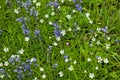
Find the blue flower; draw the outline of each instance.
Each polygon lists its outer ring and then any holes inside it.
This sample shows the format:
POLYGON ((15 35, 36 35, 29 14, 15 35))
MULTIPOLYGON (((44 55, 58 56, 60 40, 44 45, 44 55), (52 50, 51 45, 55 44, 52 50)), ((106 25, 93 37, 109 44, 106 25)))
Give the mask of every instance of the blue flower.
POLYGON ((58 4, 55 0, 55 2, 51 2, 48 4, 46 5, 49 6, 54 6, 54 8, 57 8, 59 6, 59 2, 58 4))
POLYGON ((40 31, 39 30, 35 30, 34 34, 37 35, 39 35, 40 31))
POLYGON ((60 30, 55 29, 54 31, 54 35, 57 37, 60 37, 61 33, 60 30))
POLYGON ((78 11, 81 11, 82 10, 82 6, 80 4, 76 4, 75 6, 78 11))
POLYGON ((30 32, 31 31, 27 29, 23 29, 23 33, 26 35, 28 35, 30 32))

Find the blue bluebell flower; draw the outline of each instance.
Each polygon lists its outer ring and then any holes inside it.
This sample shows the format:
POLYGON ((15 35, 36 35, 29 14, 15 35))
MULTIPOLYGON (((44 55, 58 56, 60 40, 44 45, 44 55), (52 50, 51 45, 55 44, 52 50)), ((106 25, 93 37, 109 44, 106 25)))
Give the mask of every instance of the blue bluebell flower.
POLYGON ((60 30, 55 29, 54 31, 54 35, 57 37, 60 37, 61 33, 60 30))
POLYGON ((76 4, 75 6, 78 11, 81 11, 82 10, 82 6, 80 4, 76 4))
POLYGON ((105 33, 108 33, 108 27, 104 27, 100 29, 105 33))
POLYGON ((46 5, 48 6, 54 6, 54 8, 58 8, 58 6, 60 6, 58 2, 54 1, 55 2, 50 2, 50 3, 46 5))
POLYGON ((35 30, 34 34, 37 35, 39 35, 40 31, 39 30, 35 30))

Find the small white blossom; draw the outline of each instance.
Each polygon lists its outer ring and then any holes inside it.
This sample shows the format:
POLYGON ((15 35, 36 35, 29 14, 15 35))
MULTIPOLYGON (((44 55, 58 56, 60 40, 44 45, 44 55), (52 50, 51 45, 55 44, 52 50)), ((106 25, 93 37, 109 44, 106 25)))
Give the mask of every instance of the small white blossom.
POLYGON ((3 50, 5 53, 9 51, 9 50, 10 49, 5 47, 3 50))
POLYGON ((61 32, 62 36, 65 36, 66 32, 66 30, 62 30, 61 32))
POLYGON ((59 41, 61 40, 60 37, 56 37, 56 40, 59 41))
POLYGON ((60 50, 60 54, 63 55, 64 54, 64 50, 60 50))
POLYGON ((96 44, 99 45, 101 44, 100 41, 97 41, 96 44))
POLYGON ((8 66, 9 64, 7 60, 5 63, 4 61, 4 66, 8 66))
POLYGON ((23 54, 24 52, 24 50, 22 49, 18 51, 19 54, 23 54))
POLYGON ((98 70, 99 68, 100 67, 96 66, 95 69, 98 70))
POLYGON ((61 0, 62 3, 64 3, 64 0, 61 0))
POLYGON ((64 77, 62 76, 64 75, 62 71, 61 71, 58 73, 60 77, 64 77))
POLYGON ((25 41, 28 42, 29 41, 29 37, 25 37, 25 41))
POLYGON ((65 60, 66 64, 69 60, 67 57, 65 60))
POLYGON ((94 73, 89 73, 89 76, 91 79, 94 78, 94 73))
POLYGON ((71 19, 71 15, 67 14, 69 15, 66 15, 67 19, 71 19))
POLYGON ((76 59, 73 63, 74 64, 78 63, 77 62, 76 59))
POLYGON ((41 66, 40 71, 43 72, 44 70, 43 66, 42 68, 41 66))
POLYGON ((77 11, 75 9, 71 12, 75 13, 77 11))
POLYGON ((100 32, 101 30, 101 28, 97 28, 97 31, 100 32))
POLYGON ((85 14, 88 19, 89 17, 89 13, 87 13, 85 14))
POLYGON ((103 59, 100 57, 98 57, 98 63, 102 63, 103 59))
POLYGON ((40 7, 41 5, 40 1, 39 3, 38 1, 36 4, 36 7, 40 7))
POLYGON ((14 13, 18 14, 19 13, 18 9, 14 9, 14 13))
POLYGON ((51 15, 54 16, 55 14, 55 12, 52 12, 51 15))
POLYGON ((106 58, 102 61, 107 64, 109 62, 108 59, 109 58, 106 58))
POLYGON ((52 44, 55 46, 59 45, 55 42, 52 44))
POLYGON ((44 23, 44 20, 42 19, 40 19, 40 23, 44 23))
POLYGON ((108 40, 110 40, 110 37, 107 37, 108 40))
POLYGON ((93 36, 92 41, 95 41, 97 39, 94 37, 93 36))
POLYGON ((105 47, 107 50, 110 48, 110 44, 106 44, 105 47))
POLYGON ((72 29, 70 28, 68 28, 68 31, 72 31, 72 29))
POLYGON ((42 78, 44 78, 45 80, 46 77, 45 73, 44 75, 43 73, 42 78))
POLYGON ((0 64, 0 67, 4 66, 3 65, 2 61, 0 64))
POLYGON ((45 14, 45 18, 48 18, 50 16, 47 14, 45 14))
POLYGON ((5 76, 6 75, 2 74, 1 73, 0 78, 4 78, 5 76))
POLYGON ((84 69, 84 73, 87 73, 86 69, 85 71, 84 69))
POLYGON ((73 66, 72 66, 68 67, 69 72, 70 71, 73 71, 73 69, 74 71, 73 66))
POLYGON ((94 22, 91 20, 89 20, 89 23, 92 24, 94 22))
POLYGON ((53 22, 49 21, 49 25, 52 25, 52 23, 53 22))
POLYGON ((37 1, 38 0, 33 0, 33 3, 36 3, 37 1))
POLYGON ((91 60, 91 58, 87 58, 87 61, 90 62, 91 60))

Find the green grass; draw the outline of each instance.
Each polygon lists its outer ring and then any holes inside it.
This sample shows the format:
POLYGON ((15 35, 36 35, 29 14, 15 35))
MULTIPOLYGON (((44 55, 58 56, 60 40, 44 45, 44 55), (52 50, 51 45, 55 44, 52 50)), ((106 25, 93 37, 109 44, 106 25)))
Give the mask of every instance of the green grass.
MULTIPOLYGON (((38 80, 120 80, 120 35, 119 37, 120 31, 120 1, 118 0, 83 0, 81 4, 78 0, 78 2, 74 3, 67 0, 63 3, 59 0, 57 1, 60 5, 60 9, 52 10, 52 7, 46 7, 46 5, 51 1, 49 0, 38 0, 36 1, 41 3, 40 7, 35 7, 36 4, 32 2, 32 5, 27 9, 29 9, 28 13, 24 7, 20 7, 21 5, 16 3, 17 0, 7 0, 11 2, 9 3, 11 4, 6 4, 5 0, 1 0, 0 3, 1 8, 0 11, 0 30, 2 30, 2 32, 0 32, 0 80, 18 80, 17 76, 21 76, 23 74, 25 75, 21 77, 21 79, 19 80, 34 80, 35 76, 38 80), (55 30, 54 26, 49 24, 49 22, 53 22, 57 23, 60 27, 59 30, 66 30, 66 32, 65 36, 60 36, 61 41, 57 41, 55 36, 54 35, 54 30, 55 30), (30 32, 28 35, 24 35, 23 32, 22 27, 22 23, 16 21, 16 19, 21 18, 21 17, 25 17, 31 19, 25 21, 26 25, 26 28, 30 30, 30 32), (13 61, 15 64, 10 63, 9 60, 11 56, 12 55, 19 55, 20 57, 20 61, 13 61), (35 19, 34 16, 30 16, 30 10, 34 5, 35 9, 36 10, 37 10, 39 14, 35 19), (82 10, 81 12, 76 9, 74 5, 78 3, 82 5, 82 10), (102 29, 106 26, 108 26, 108 33, 104 33, 101 29, 101 32, 97 31, 98 28, 102 29), (31 60, 31 58, 35 58, 38 60, 35 62, 30 63, 25 61, 27 60, 31 60), (88 19, 85 14, 90 13, 89 18, 94 22, 91 24, 89 23, 89 19, 88 19), (40 33, 36 38, 34 32, 34 31, 39 29, 40 33), (18 70, 24 71, 19 74, 20 71, 14 72, 15 68, 16 70, 20 66, 23 68, 18 70), (14 12, 14 9, 20 8, 18 14, 14 12), (101 57, 103 59, 99 64, 97 57, 101 57), (25 53, 21 54, 17 51, 23 49, 25 53), (71 20, 66 18, 67 14, 71 15, 71 20), (59 74, 60 70, 61 71, 63 72, 63 76, 61 78, 59 74), (25 37, 29 37, 30 39, 27 43, 25 40, 25 37), (65 60, 64 56, 68 56, 68 62, 65 62, 65 60), (25 71, 24 70, 26 65, 27 65, 31 66, 25 71), (71 72, 68 68, 73 65, 73 69, 71 72), (109 49, 106 49, 106 44, 110 44, 110 45, 109 49), (3 48, 9 48, 9 51, 5 52, 3 48), (62 55, 60 54, 60 50, 64 50, 64 54, 62 55), (44 72, 40 71, 40 67, 44 67, 44 72), (90 73, 94 73, 94 74, 93 78, 90 78, 90 73), (45 14, 49 14, 49 18, 45 18, 45 14), (43 23, 39 22, 42 18, 45 22, 43 23), (6 66, 4 65, 6 61, 10 64, 6 66), (45 79, 41 76, 45 73, 46 77, 45 79), (58 45, 56 46, 53 45, 54 42, 57 42, 58 45), (54 16, 51 15, 52 12, 56 12, 54 16), (101 44, 97 45, 96 42, 100 41, 101 44), (4 69, 6 73, 2 73, 2 69, 4 69), (107 59, 108 59, 108 63, 103 60, 107 59), (52 49, 49 49, 49 46, 52 46, 52 49), (76 10, 75 14, 72 10, 76 10), (77 25, 75 26, 74 24, 76 21, 77 25), (25 65, 21 65, 24 61, 25 65), (115 42, 116 39, 118 39, 118 42, 115 42), (69 29, 73 29, 71 31, 67 30, 69 29), (74 64, 74 62, 75 61, 78 63, 74 64), (77 27, 81 29, 77 30, 77 27), (94 32, 90 32, 92 29, 94 32), (95 40, 92 41, 93 37, 95 40), (5 76, 2 78, 3 74, 5 76), (53 65, 57 64, 57 66, 53 65), (96 67, 98 67, 97 71, 96 67), (110 36, 110 39, 106 39, 109 38, 110 36), (87 60, 90 59, 90 61, 87 60)), ((20 0, 25 2, 28 0, 20 0)))

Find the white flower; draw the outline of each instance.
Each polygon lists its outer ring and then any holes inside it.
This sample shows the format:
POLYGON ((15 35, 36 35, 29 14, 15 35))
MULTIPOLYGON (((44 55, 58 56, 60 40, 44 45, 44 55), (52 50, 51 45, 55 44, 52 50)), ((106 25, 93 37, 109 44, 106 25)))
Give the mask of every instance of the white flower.
POLYGON ((69 60, 67 57, 65 60, 66 64, 69 60))
POLYGON ((91 20, 89 20, 89 23, 92 24, 94 22, 91 20))
POLYGON ((66 32, 66 30, 62 30, 61 32, 62 36, 65 36, 66 32))
POLYGON ((67 14, 69 15, 66 15, 67 19, 71 19, 71 15, 67 14))
POLYGON ((36 76, 33 80, 38 80, 36 76))
POLYGON ((40 19, 40 23, 44 23, 44 20, 42 19, 40 19))
POLYGON ((22 49, 18 51, 19 54, 23 54, 24 52, 24 50, 22 49))
POLYGON ((97 71, 99 67, 97 66, 95 68, 97 71))
POLYGON ((80 27, 77 26, 77 30, 80 30, 80 27))
POLYGON ((49 25, 52 25, 52 23, 53 22, 49 21, 49 25))
POLYGON ((64 54, 64 50, 60 50, 60 54, 63 55, 64 54))
POLYGON ((101 28, 97 28, 97 31, 100 32, 101 28))
POLYGON ((1 6, 0 4, 0 8, 1 10, 1 6))
POLYGON ((100 41, 97 41, 96 44, 99 45, 101 44, 100 41))
POLYGON ((8 66, 9 64, 7 60, 5 63, 4 61, 4 66, 8 66))
POLYGON ((14 13, 18 14, 19 13, 18 9, 14 9, 14 13))
POLYGON ((55 42, 52 44, 55 46, 59 45, 55 42))
POLYGON ((61 71, 58 73, 60 77, 64 77, 62 76, 64 75, 62 71, 61 71))
POLYGON ((70 71, 73 71, 73 69, 74 71, 73 66, 72 66, 68 67, 69 72, 70 71))
POLYGON ((33 3, 36 3, 37 1, 38 0, 33 0, 33 3))
POLYGON ((60 6, 58 6, 58 9, 60 9, 60 6))
POLYGON ((45 18, 48 18, 50 16, 47 14, 45 14, 45 18))
POLYGON ((106 58, 102 61, 105 61, 103 62, 107 64, 109 62, 108 59, 108 58, 106 58))
POLYGON ((73 0, 68 0, 71 1, 73 0))
POLYGON ((6 75, 2 74, 1 73, 0 78, 4 78, 5 76, 6 75))
POLYGON ((95 41, 97 39, 93 37, 92 40, 93 41, 95 41))
POLYGON ((91 60, 91 58, 87 58, 87 61, 90 62, 91 60))
POLYGON ((61 40, 60 37, 56 37, 56 40, 59 41, 61 40))
POLYGON ((110 40, 110 37, 107 37, 108 40, 110 40))
POLYGON ((43 66, 42 68, 41 66, 40 71, 43 72, 44 70, 43 66))
POLYGON ((72 29, 70 28, 68 28, 68 31, 72 31, 72 29))
POLYGON ((107 50, 110 48, 110 44, 106 44, 105 47, 107 50))
POLYGON ((71 12, 75 13, 77 11, 75 9, 71 12))
POLYGON ((28 42, 29 41, 29 37, 25 37, 25 41, 28 42))
POLYGON ((52 12, 51 15, 54 16, 55 14, 55 12, 52 12))
POLYGON ((64 0, 61 0, 62 3, 64 3, 64 0))
POLYGON ((40 1, 39 3, 38 1, 36 4, 36 7, 40 7, 41 5, 40 1))
POLYGON ((78 62, 76 60, 72 63, 76 64, 78 62))
POLYGON ((87 13, 85 14, 88 19, 89 17, 89 13, 87 13))
POLYGON ((89 73, 89 76, 91 79, 94 78, 94 73, 89 73))
POLYGON ((46 77, 45 73, 44 75, 43 73, 42 78, 44 78, 45 80, 46 77))
POLYGON ((5 53, 9 51, 9 50, 10 49, 5 47, 3 50, 5 53))
POLYGON ((3 65, 2 61, 0 64, 0 67, 4 66, 3 65))
POLYGON ((100 57, 98 57, 98 63, 102 63, 103 59, 100 57))
POLYGON ((86 69, 85 71, 84 69, 84 73, 87 73, 86 69))

